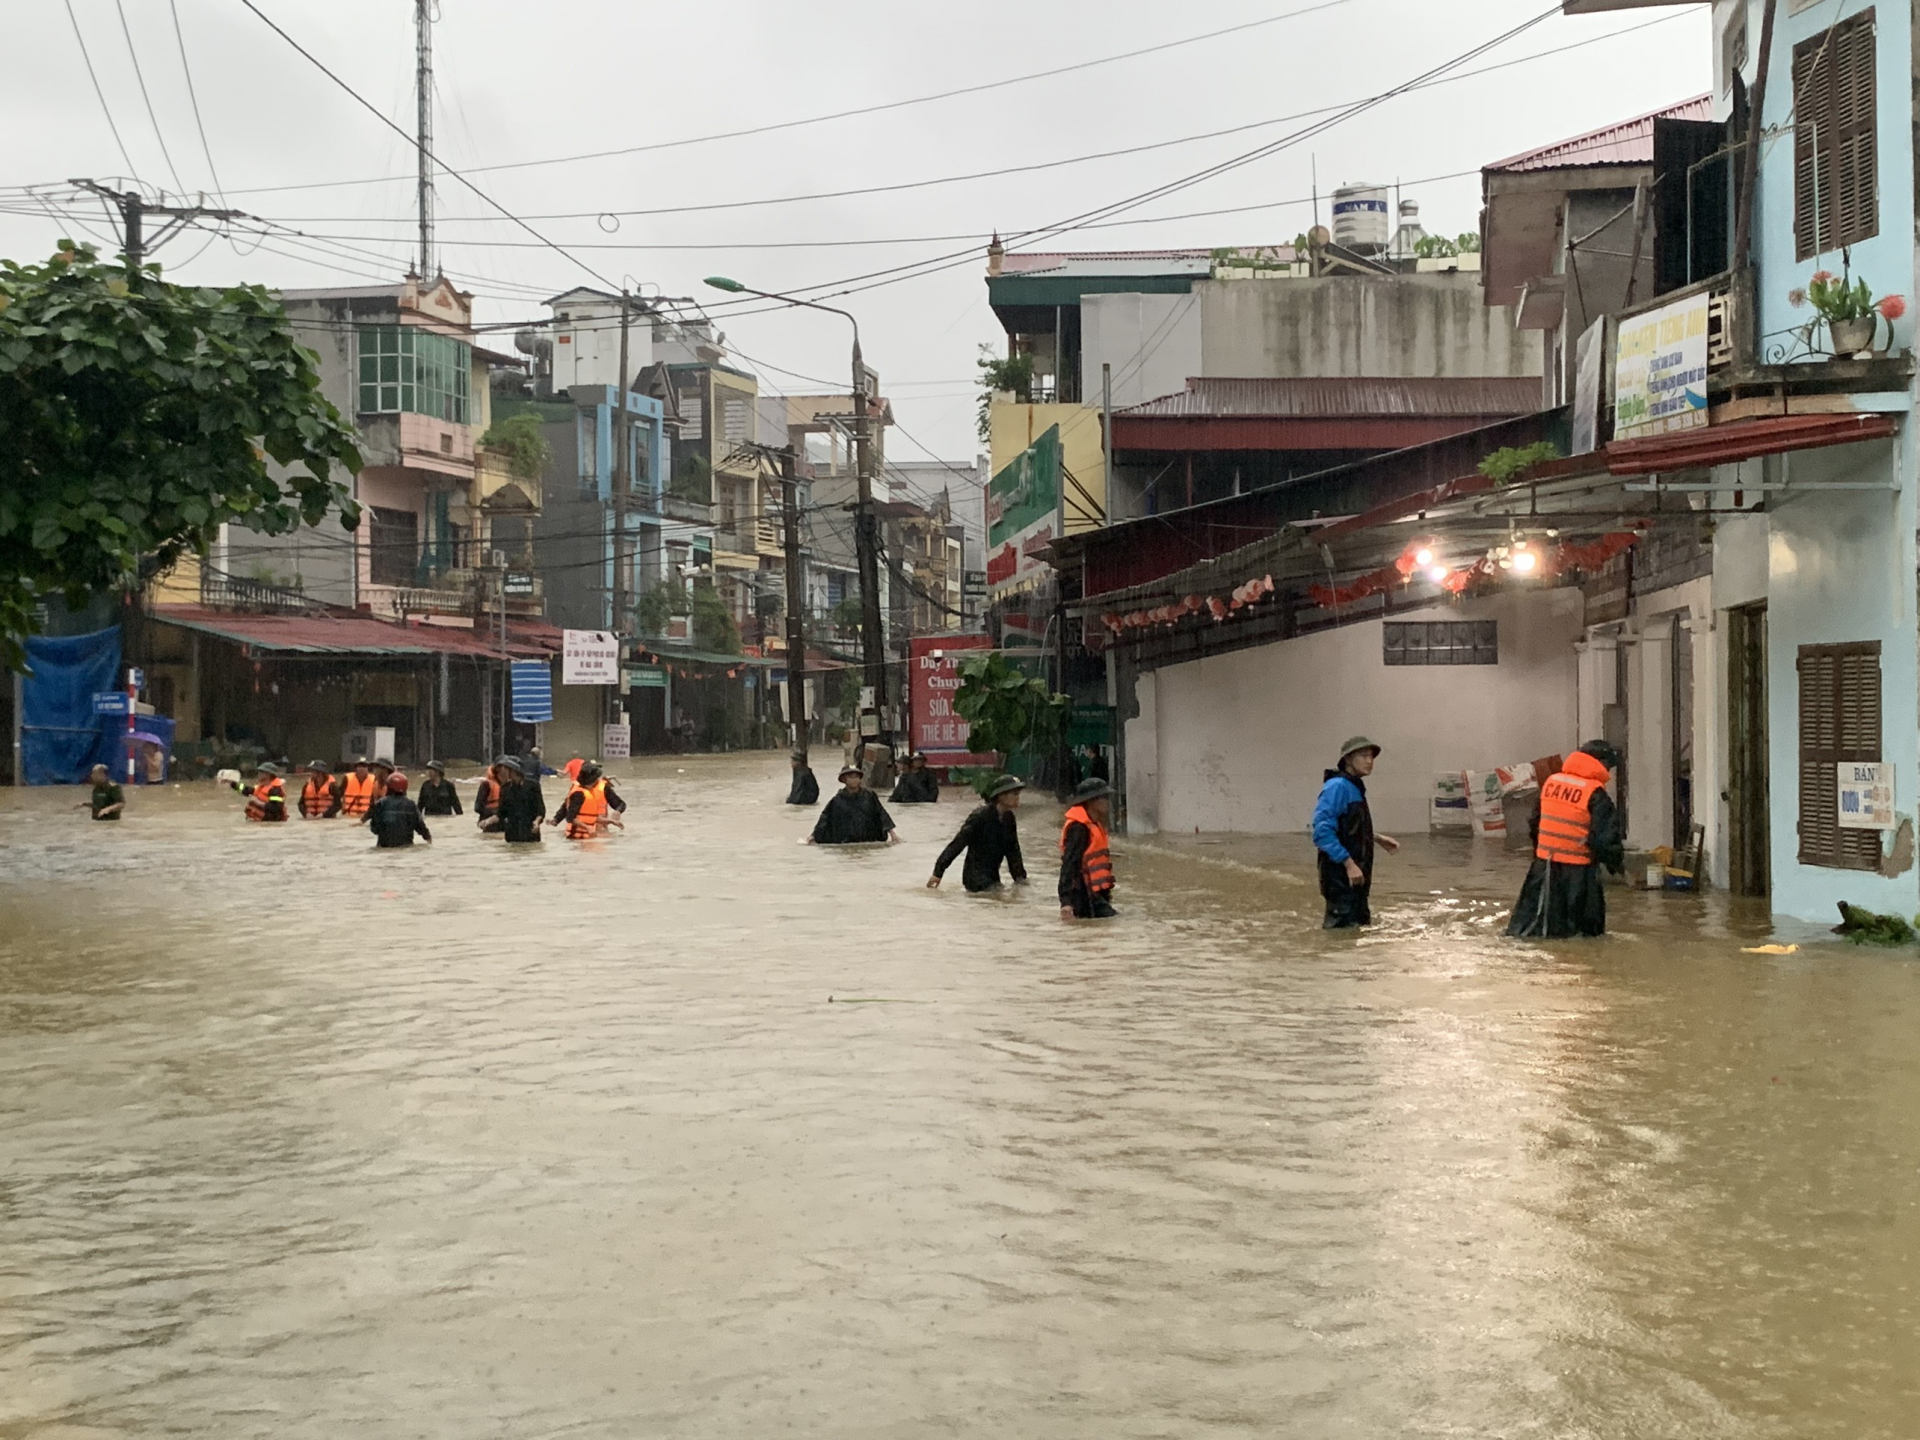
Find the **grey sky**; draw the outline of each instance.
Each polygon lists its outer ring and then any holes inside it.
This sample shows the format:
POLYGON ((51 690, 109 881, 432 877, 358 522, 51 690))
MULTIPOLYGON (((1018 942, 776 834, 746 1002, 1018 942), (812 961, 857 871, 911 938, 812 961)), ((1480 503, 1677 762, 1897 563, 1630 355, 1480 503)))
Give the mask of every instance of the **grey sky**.
MULTIPOLYGON (((1293 11, 1309 12, 1240 33, 1056 77, 854 119, 590 161, 473 174, 474 183, 517 214, 582 216, 533 222, 607 278, 703 300, 770 389, 805 390, 846 373, 845 324, 808 312, 752 313, 699 281, 720 272, 767 290, 805 287, 946 255, 997 228, 1006 234, 1075 215, 1210 167, 1323 118, 1259 124, 1380 93, 1540 13, 1545 0, 1483 0, 1452 6, 1373 0, 1204 0, 1176 7, 1131 0, 977 0, 972 5, 738 0, 728 7, 587 0, 443 0, 436 35, 437 153, 456 170, 677 140, 894 101, 1090 60, 1293 11), (680 208, 886 185, 1084 156, 1245 125, 1259 128, 1141 153, 979 180, 793 204, 705 210, 595 221, 598 211, 680 208), (897 241, 844 247, 795 242, 897 241)), ((1307 141, 1128 213, 1123 224, 1070 232, 1038 248, 1096 249, 1282 242, 1307 226, 1312 167, 1323 192, 1344 180, 1408 181, 1428 229, 1454 233, 1477 225, 1477 177, 1426 181, 1659 107, 1709 89, 1707 6, 1547 20, 1463 68, 1477 69, 1589 41, 1594 43, 1398 98, 1307 141), (1148 217, 1251 206, 1245 213, 1146 224, 1148 217)), ((413 186, 402 179, 413 163, 408 144, 358 107, 236 0, 175 0, 213 163, 231 205, 330 241, 271 238, 261 248, 184 234, 157 257, 182 279, 311 286, 399 275, 412 248, 413 186)), ((972 366, 980 342, 999 342, 976 258, 961 265, 846 297, 904 428, 889 453, 915 459, 912 436, 946 459, 972 456, 972 366)), ((0 95, 1 187, 125 173, 62 0, 40 0, 9 15, 12 63, 0 95)), ((482 322, 537 316, 540 297, 594 277, 496 215, 455 179, 439 181, 443 265, 480 299, 482 322)), ((405 0, 255 1, 394 121, 411 130, 412 5, 405 0)), ((169 0, 123 0, 164 146, 187 189, 214 189, 188 97, 169 0)), ((120 134, 144 183, 177 190, 150 121, 114 0, 70 0, 120 134)), ((32 260, 78 225, 38 213, 0 213, 0 254, 32 260)), ((31 210, 10 188, 0 212, 31 210)), ((78 211, 104 237, 104 217, 78 211)))

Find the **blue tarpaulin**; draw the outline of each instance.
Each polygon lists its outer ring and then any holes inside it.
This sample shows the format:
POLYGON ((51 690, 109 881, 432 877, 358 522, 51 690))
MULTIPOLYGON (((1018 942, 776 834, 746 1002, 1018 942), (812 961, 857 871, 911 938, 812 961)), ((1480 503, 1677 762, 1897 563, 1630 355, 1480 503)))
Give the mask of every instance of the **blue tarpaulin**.
POLYGON ((544 723, 552 721, 551 661, 512 661, 511 670, 512 699, 511 711, 513 720, 524 723, 544 723))
POLYGON ((122 637, 118 625, 95 633, 68 637, 31 637, 25 642, 29 669, 22 686, 22 766, 29 785, 83 783, 94 763, 105 763, 119 775, 125 774, 124 718, 95 716, 92 696, 119 687, 122 637))

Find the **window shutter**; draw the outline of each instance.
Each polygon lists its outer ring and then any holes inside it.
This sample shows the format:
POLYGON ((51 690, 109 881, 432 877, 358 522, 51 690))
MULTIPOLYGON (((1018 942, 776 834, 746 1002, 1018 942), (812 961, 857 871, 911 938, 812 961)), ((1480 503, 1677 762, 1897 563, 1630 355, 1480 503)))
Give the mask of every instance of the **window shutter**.
POLYGON ((1795 216, 1796 254, 1802 260, 1877 235, 1877 146, 1874 12, 1869 9, 1793 47, 1795 216))
POLYGON ((1880 832, 1839 828, 1837 766, 1844 762, 1878 762, 1881 758, 1881 689, 1879 641, 1799 647, 1799 744, 1800 748, 1799 859, 1802 864, 1855 869, 1877 869, 1881 859, 1880 832))

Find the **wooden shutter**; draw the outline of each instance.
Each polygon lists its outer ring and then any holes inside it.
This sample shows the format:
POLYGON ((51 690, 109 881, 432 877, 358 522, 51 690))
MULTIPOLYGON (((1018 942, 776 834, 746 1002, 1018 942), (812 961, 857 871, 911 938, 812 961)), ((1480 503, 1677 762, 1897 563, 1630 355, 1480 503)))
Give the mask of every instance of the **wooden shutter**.
POLYGON ((1877 235, 1877 146, 1874 12, 1870 8, 1793 47, 1795 216, 1796 254, 1802 260, 1877 235))
POLYGON ((1879 762, 1881 758, 1881 689, 1879 641, 1835 645, 1803 646, 1799 648, 1799 859, 1802 864, 1869 870, 1878 869, 1881 859, 1880 832, 1839 828, 1837 766, 1844 762, 1879 762))

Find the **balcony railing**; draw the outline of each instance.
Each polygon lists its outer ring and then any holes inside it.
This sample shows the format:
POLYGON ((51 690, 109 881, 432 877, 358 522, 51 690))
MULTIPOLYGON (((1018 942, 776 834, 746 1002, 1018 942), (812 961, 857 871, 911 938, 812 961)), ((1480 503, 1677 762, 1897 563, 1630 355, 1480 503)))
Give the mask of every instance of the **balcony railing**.
POLYGON ((301 590, 232 575, 203 565, 200 577, 200 603, 209 608, 260 613, 305 613, 322 607, 301 590))

